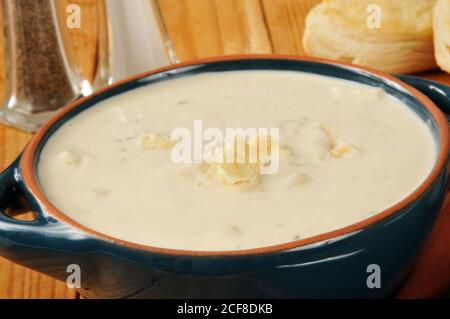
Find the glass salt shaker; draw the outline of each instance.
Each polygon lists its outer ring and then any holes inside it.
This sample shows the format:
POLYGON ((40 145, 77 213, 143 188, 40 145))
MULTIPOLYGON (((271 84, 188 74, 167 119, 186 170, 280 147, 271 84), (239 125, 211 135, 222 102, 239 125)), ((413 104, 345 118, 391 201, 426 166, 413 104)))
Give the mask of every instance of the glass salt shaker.
POLYGON ((5 105, 0 111, 0 117, 3 122, 26 131, 34 131, 45 122, 58 109, 81 96, 82 86, 80 75, 74 72, 69 65, 67 56, 64 48, 57 18, 56 8, 54 0, 9 0, 3 2, 3 14, 5 41, 6 99, 5 105))
POLYGON ((135 0, 131 1, 121 0, 101 0, 97 2, 99 7, 98 14, 98 35, 99 41, 98 45, 96 77, 93 85, 94 89, 99 89, 114 82, 124 79, 132 75, 144 72, 162 66, 178 62, 176 55, 162 18, 158 0, 135 0))

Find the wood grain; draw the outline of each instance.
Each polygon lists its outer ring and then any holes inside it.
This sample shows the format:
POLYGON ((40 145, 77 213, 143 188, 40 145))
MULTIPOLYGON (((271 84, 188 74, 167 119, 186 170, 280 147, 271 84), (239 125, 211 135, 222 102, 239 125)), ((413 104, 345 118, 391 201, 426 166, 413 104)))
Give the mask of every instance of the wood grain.
POLYGON ((160 0, 159 2, 165 23, 178 57, 181 61, 210 56, 216 56, 226 54, 257 53, 271 53, 271 47, 262 9, 258 0, 160 0))
POLYGON ((274 53, 281 54, 286 54, 305 55, 302 44, 302 40, 304 29, 305 16, 310 9, 320 2, 320 0, 262 0, 262 5, 267 22, 267 26, 269 31, 274 53))
MULTIPOLYGON (((6 75, 4 71, 4 32, 0 32, 0 101, 3 101, 4 97, 4 87, 5 77, 6 75)), ((1 1, 0 4, 0 30, 3 30, 3 1, 1 1)))
MULTIPOLYGON (((309 9, 320 0, 159 0, 164 20, 178 57, 181 61, 210 56, 229 54, 252 53, 304 54, 301 42, 304 29, 304 19, 309 9)), ((58 0, 59 16, 64 23, 66 5, 70 3, 80 4, 82 17, 81 29, 64 29, 64 38, 73 55, 71 62, 89 80, 93 78, 96 65, 97 33, 97 10, 98 0, 58 0)), ((66 288, 65 284, 0 258, 0 298, 76 298, 76 292, 66 288)), ((12 162, 23 148, 31 135, 0 124, 0 170, 12 162)), ((423 76, 450 84, 450 76, 442 72, 426 73, 423 76)), ((0 31, 0 70, 4 71, 3 56, 3 33, 0 31)), ((4 72, 0 72, 0 98, 3 97, 5 77, 4 72)), ((0 29, 2 24, 0 11, 0 29)))

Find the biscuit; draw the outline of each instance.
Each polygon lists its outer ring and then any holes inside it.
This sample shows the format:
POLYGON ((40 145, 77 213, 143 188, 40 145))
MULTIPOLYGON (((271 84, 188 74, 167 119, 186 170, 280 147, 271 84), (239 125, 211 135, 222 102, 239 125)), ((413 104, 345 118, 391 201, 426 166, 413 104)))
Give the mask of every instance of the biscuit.
POLYGON ((435 55, 437 62, 438 66, 443 70, 450 73, 450 0, 438 0, 433 13, 434 44, 435 50, 435 55))
POLYGON ((434 56, 432 21, 432 10, 436 0, 376 0, 326 0, 312 9, 306 19, 306 23, 303 44, 306 53, 313 56, 331 59, 366 66, 388 72, 411 73, 437 68, 434 56))

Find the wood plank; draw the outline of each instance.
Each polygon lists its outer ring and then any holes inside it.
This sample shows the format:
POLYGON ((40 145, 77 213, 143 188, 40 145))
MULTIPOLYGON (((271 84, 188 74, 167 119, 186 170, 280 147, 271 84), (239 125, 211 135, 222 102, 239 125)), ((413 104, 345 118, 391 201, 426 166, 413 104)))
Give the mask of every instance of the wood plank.
POLYGON ((302 44, 302 39, 304 31, 304 24, 305 18, 310 9, 320 2, 320 0, 262 0, 262 4, 268 27, 273 48, 273 52, 279 54, 286 54, 305 55, 302 44))
POLYGON ((260 53, 271 53, 272 50, 268 32, 266 28, 263 12, 259 0, 215 0, 219 28, 221 33, 221 42, 224 54, 260 53))
POLYGON ((268 33, 266 29, 262 9, 258 0, 159 0, 164 21, 178 57, 181 61, 211 56, 216 56, 226 54, 259 53, 271 53, 271 46, 268 33))
POLYGON ((49 298, 60 299, 67 298, 72 299, 76 298, 76 294, 75 290, 67 288, 66 284, 43 275, 39 273, 6 261, 2 258, 0 269, 0 298, 19 299, 34 299, 49 298))
MULTIPOLYGON (((0 32, 0 101, 3 101, 4 97, 4 86, 6 74, 5 75, 4 58, 5 60, 4 53, 4 42, 3 21, 3 12, 4 10, 3 5, 3 1, 1 1, 0 4, 0 30, 2 30, 2 32, 0 32)), ((4 105, 0 105, 1 108, 4 105)))

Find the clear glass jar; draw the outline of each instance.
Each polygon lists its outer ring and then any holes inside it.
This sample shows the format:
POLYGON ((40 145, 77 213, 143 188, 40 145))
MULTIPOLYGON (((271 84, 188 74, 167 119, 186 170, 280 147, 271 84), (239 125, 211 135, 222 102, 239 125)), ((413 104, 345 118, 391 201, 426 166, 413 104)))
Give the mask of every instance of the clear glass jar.
POLYGON ((93 85, 94 89, 99 89, 105 86, 133 75, 166 65, 178 62, 172 43, 165 27, 157 0, 135 0, 131 1, 119 0, 100 0, 97 2, 98 8, 98 44, 96 77, 93 85))
POLYGON ((34 131, 47 120, 57 110, 68 103, 80 97, 82 82, 79 75, 74 73, 69 66, 59 27, 54 0, 9 0, 3 2, 5 44, 6 98, 5 105, 0 111, 0 118, 7 124, 28 131, 34 131))

